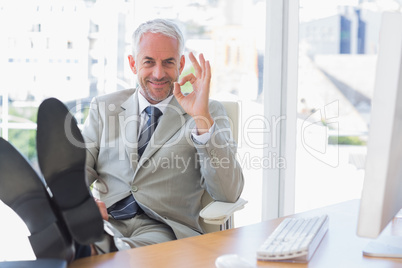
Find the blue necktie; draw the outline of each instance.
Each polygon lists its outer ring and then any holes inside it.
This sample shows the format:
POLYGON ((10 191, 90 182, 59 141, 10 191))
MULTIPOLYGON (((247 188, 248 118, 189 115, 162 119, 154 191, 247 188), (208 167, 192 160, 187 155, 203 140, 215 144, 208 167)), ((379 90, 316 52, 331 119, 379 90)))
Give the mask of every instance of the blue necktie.
MULTIPOLYGON (((132 194, 127 197, 115 203, 115 204, 108 208, 108 212, 113 218, 117 220, 121 220, 133 218, 136 214, 141 212, 141 209, 138 204, 135 200, 132 194)), ((156 128, 158 122, 158 118, 163 114, 158 108, 152 106, 148 106, 145 110, 149 117, 140 135, 138 146, 138 150, 139 158, 141 157, 147 146, 151 137, 156 128)))
POLYGON ((141 210, 141 209, 135 200, 132 194, 129 195, 129 196, 117 202, 107 209, 109 215, 110 214, 114 219, 119 220, 123 220, 132 218, 138 213, 143 210, 141 210))
POLYGON ((138 143, 138 150, 139 158, 141 157, 151 138, 156 128, 158 123, 158 119, 162 114, 162 112, 157 108, 152 106, 148 106, 144 111, 148 114, 149 118, 140 135, 138 143))

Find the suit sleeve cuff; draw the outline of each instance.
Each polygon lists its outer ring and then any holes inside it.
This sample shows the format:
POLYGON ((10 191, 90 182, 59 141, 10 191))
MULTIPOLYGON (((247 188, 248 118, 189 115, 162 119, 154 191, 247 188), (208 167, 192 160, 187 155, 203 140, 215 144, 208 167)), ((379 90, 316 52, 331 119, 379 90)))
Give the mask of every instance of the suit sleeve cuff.
POLYGON ((201 135, 198 135, 197 132, 196 128, 193 129, 191 135, 192 135, 192 139, 195 143, 200 145, 204 145, 210 140, 211 136, 215 129, 215 121, 214 123, 209 130, 209 131, 201 135))

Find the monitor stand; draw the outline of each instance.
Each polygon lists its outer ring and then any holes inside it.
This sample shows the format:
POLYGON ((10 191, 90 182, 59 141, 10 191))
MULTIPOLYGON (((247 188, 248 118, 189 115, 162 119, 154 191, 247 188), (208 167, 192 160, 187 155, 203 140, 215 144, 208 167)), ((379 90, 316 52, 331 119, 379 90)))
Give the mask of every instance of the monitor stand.
POLYGON ((378 239, 372 241, 364 248, 363 253, 364 256, 375 257, 399 258, 402 258, 402 238, 401 236, 397 236, 385 235, 386 236, 381 236, 377 238, 378 239))

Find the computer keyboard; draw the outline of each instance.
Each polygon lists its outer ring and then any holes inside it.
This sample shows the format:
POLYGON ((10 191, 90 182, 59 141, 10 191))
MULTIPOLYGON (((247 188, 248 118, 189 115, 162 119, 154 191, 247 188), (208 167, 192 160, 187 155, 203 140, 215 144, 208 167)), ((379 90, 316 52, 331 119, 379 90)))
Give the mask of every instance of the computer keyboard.
POLYGON ((328 222, 329 220, 327 215, 320 216, 309 218, 285 218, 280 224, 259 248, 257 252, 257 259, 259 260, 301 262, 308 262, 311 257, 314 253, 320 242, 328 229, 328 222))

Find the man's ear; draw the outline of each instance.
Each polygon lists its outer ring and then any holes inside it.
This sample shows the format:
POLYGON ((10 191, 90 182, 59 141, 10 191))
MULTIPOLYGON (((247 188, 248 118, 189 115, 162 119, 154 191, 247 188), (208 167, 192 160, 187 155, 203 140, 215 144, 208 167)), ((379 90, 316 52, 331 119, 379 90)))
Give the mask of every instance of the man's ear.
POLYGON ((180 59, 179 74, 181 74, 184 68, 185 64, 185 57, 183 54, 180 59))
POLYGON ((129 64, 130 68, 134 74, 137 74, 137 71, 134 57, 131 55, 128 56, 129 64))

